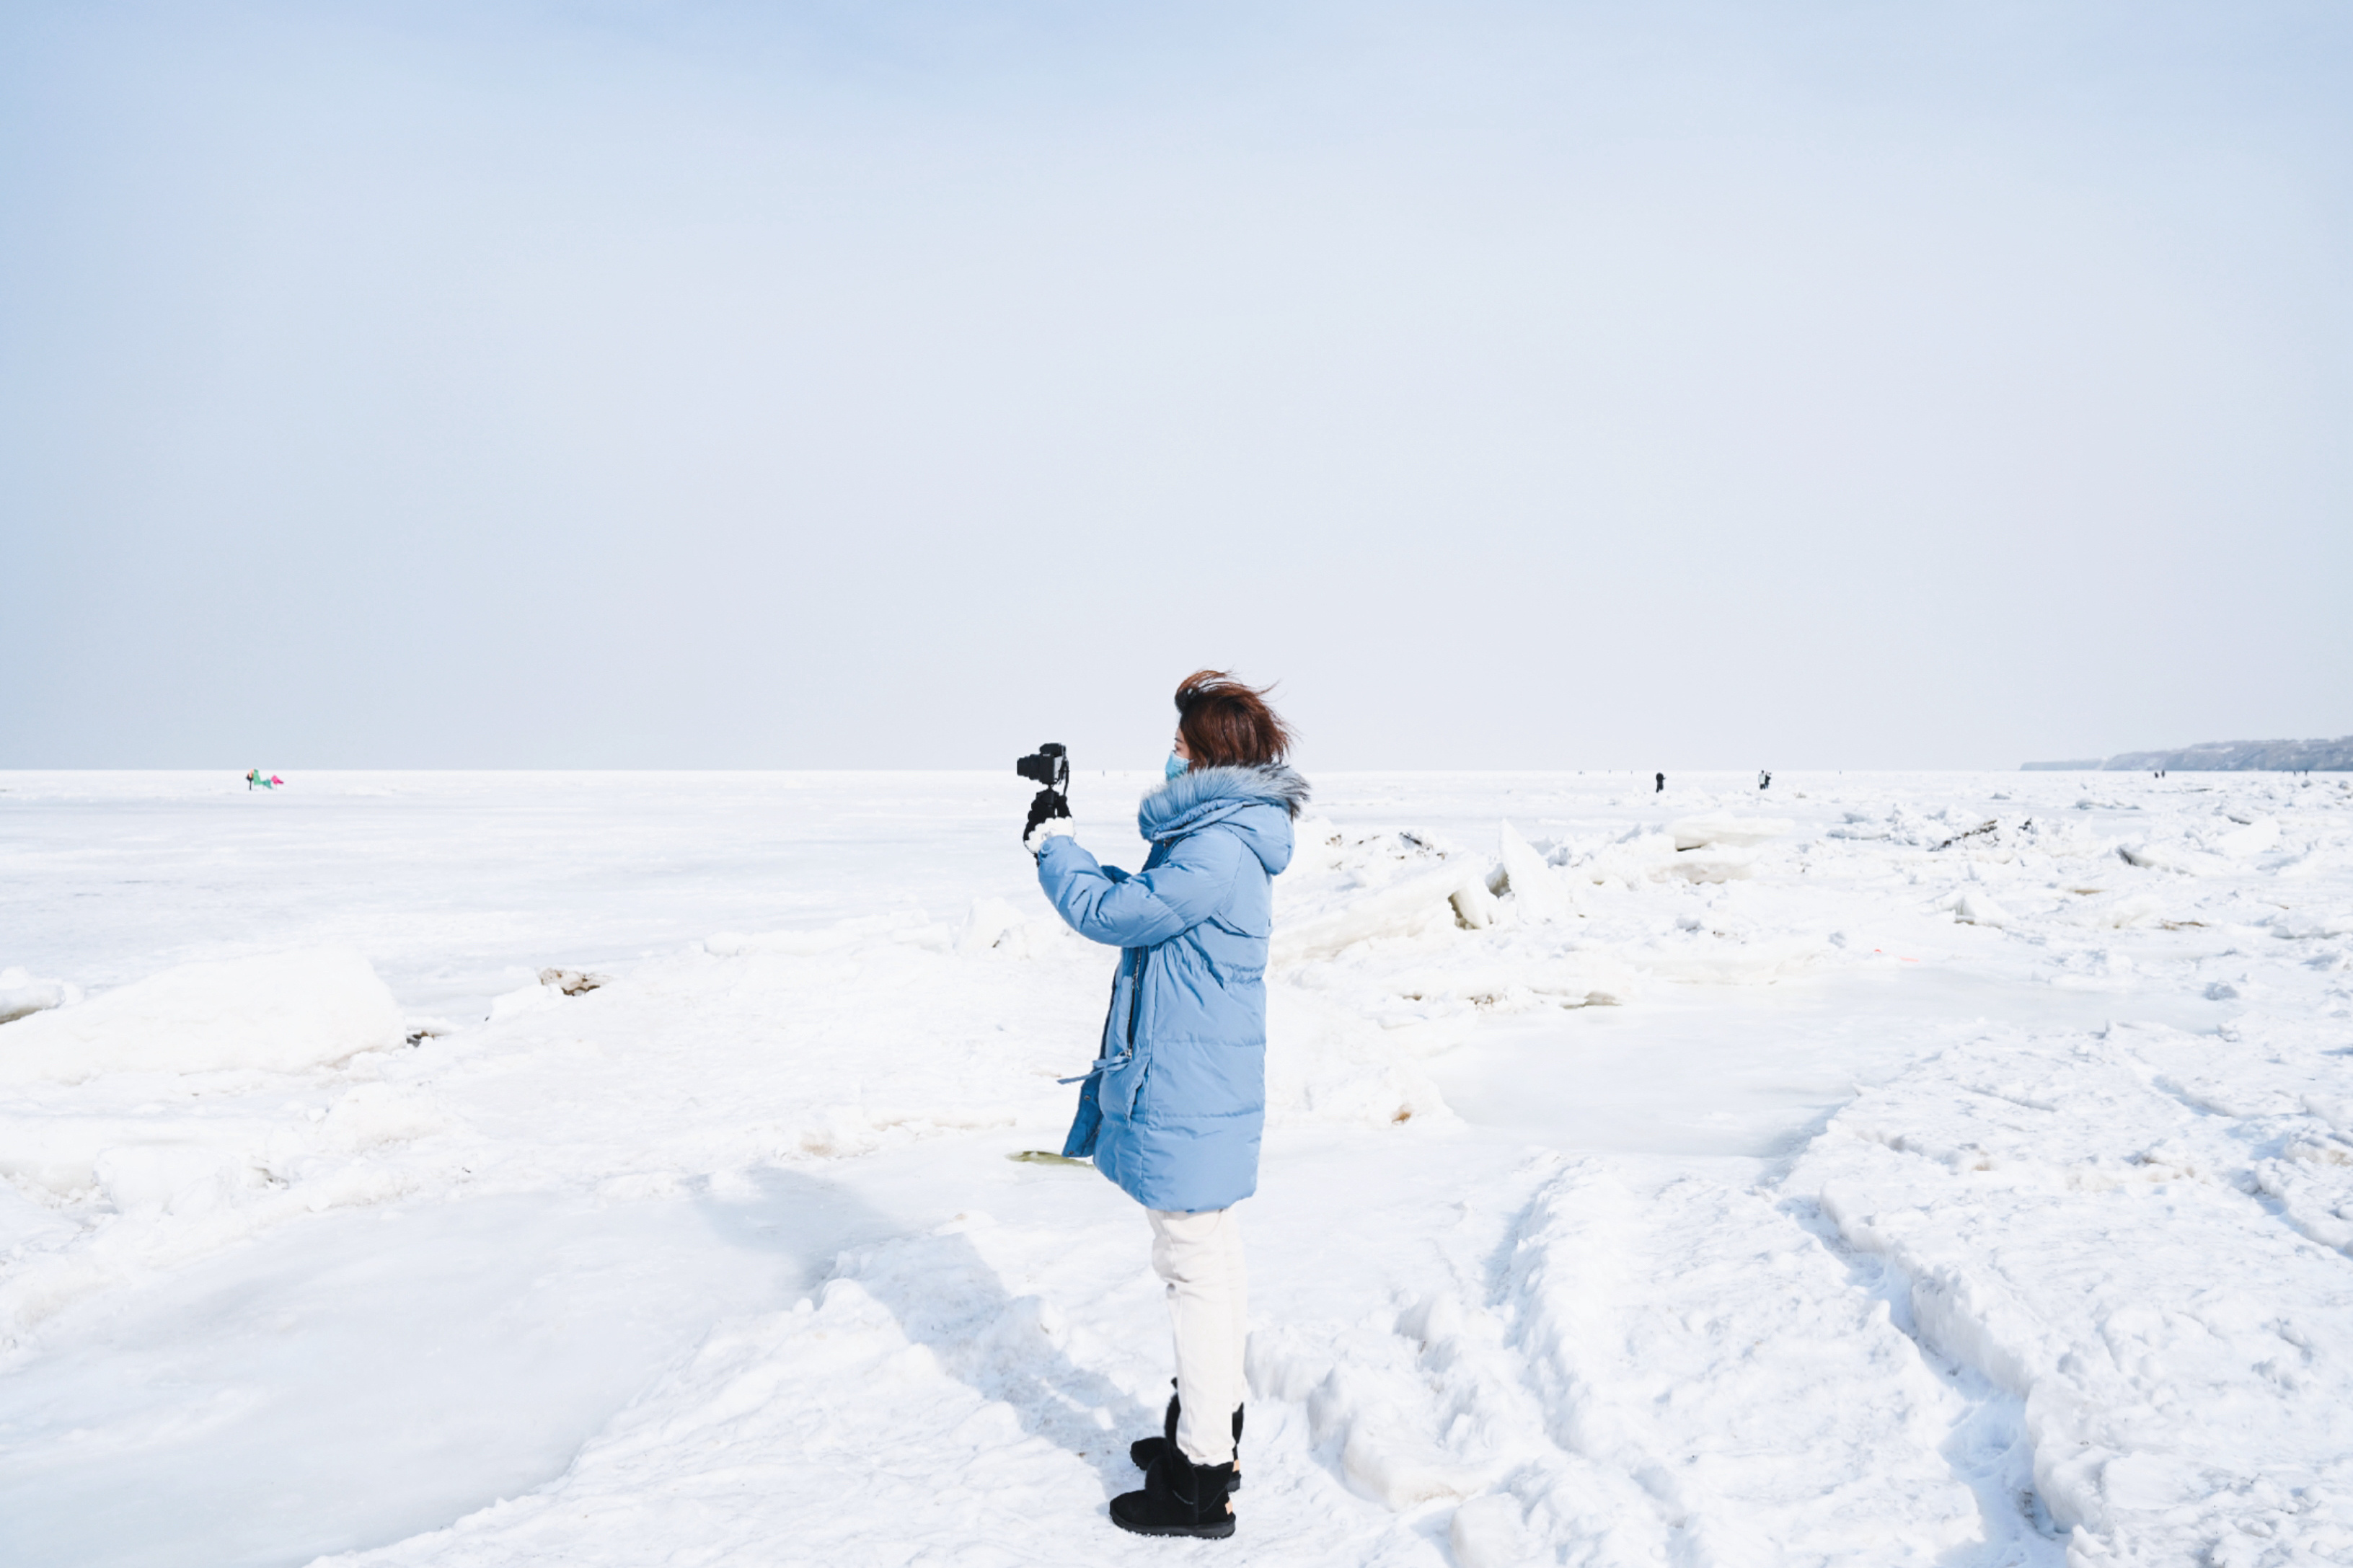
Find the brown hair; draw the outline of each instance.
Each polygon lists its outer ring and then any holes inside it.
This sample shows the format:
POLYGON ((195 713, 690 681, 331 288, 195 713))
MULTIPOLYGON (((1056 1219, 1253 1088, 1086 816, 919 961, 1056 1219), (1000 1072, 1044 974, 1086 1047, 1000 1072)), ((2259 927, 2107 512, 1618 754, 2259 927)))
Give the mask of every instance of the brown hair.
POLYGON ((1264 700, 1271 688, 1252 689, 1222 671, 1203 668, 1186 678, 1176 690, 1175 702, 1180 715, 1178 728, 1194 766, 1263 766, 1283 762, 1294 740, 1293 732, 1264 700))

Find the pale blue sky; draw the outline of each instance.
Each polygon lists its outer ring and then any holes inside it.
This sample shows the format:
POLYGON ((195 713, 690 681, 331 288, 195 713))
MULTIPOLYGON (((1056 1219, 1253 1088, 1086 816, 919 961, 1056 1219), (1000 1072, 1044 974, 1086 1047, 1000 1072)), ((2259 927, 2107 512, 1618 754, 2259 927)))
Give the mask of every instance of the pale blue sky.
POLYGON ((2353 14, 2336 5, 107 5, 26 0, 0 20, 0 766, 997 765, 1050 734, 1093 764, 1153 766, 1176 677, 1206 662, 1282 681, 1311 766, 1982 766, 2211 739, 2353 731, 2353 14))

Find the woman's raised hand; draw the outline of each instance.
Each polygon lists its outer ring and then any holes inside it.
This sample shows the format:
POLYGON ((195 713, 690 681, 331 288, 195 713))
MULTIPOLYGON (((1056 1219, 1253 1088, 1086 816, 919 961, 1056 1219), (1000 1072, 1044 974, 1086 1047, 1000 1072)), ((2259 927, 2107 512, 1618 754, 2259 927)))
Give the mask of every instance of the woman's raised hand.
POLYGON ((1043 789, 1033 799, 1024 828, 1023 847, 1035 856, 1042 852, 1045 839, 1057 835, 1071 835, 1075 832, 1071 824, 1066 797, 1054 789, 1043 789))

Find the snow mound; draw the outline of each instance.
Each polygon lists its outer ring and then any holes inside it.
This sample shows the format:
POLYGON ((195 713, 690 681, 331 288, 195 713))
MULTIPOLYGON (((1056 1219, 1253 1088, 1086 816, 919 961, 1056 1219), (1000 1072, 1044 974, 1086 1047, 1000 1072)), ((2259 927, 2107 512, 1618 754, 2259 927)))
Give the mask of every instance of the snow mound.
POLYGON ((307 950, 252 958, 181 965, 77 1005, 45 1011, 0 1026, 0 1082, 78 1081, 116 1072, 185 1072, 243 1068, 291 1072, 343 1061, 362 1051, 398 1047, 404 1040, 402 1015, 364 956, 346 950, 307 950))
POLYGON ((2353 912, 2323 910, 2288 910, 2274 917, 2268 924, 2274 936, 2291 939, 2333 938, 2353 935, 2353 912))
POLYGON ((1276 918, 1270 958, 1279 965, 1326 958, 1357 943, 1385 938, 1409 937, 1453 925, 1458 916, 1470 921, 1493 916, 1476 898, 1486 891, 1487 865, 1410 832, 1347 836, 1318 822, 1302 825, 1300 858, 1275 885, 1276 918))
POLYGON ((495 1023, 506 1022, 560 1005, 564 994, 555 988, 536 981, 530 984, 492 997, 488 1021, 495 1023))
POLYGON ((0 970, 0 1025, 12 1022, 36 1013, 79 1002, 79 989, 60 982, 37 980, 22 966, 0 970))
POLYGON ((2118 858, 2137 868, 2169 871, 2188 876, 2210 876, 2222 874, 2233 868, 2227 860, 2178 841, 2148 840, 2124 843, 2117 847, 2118 858))
MULTIPOLYGON (((1415 1030, 1391 1031, 1367 1022, 1350 1009, 1297 986, 1270 987, 1268 998, 1267 1117, 1271 1127, 1319 1122, 1351 1125, 1449 1124, 1456 1121, 1437 1088, 1406 1058, 1415 1030)), ((1432 1043, 1440 1048, 1460 1041, 1460 1031, 1432 1043)))
POLYGON ((1458 923, 1467 930, 1484 931, 1496 926, 1503 918, 1500 905, 1483 879, 1467 878, 1450 898, 1458 923))
POLYGON ((1569 886, 1506 820, 1500 827, 1500 859, 1503 872, 1523 918, 1534 920, 1554 920, 1570 917, 1575 913, 1569 886))
POLYGON ((965 921, 956 932, 954 950, 960 953, 970 954, 994 950, 1024 924, 1024 916, 1007 900, 997 898, 985 898, 974 901, 965 921))
POLYGON ((12 1022, 37 1012, 56 1008, 65 1002, 63 987, 54 983, 37 983, 0 987, 0 1023, 12 1022))
POLYGON ((1955 900, 1954 910, 1957 922, 2000 929, 2011 925, 2013 918, 1983 889, 1968 889, 1960 893, 1955 900))
POLYGON ((1670 824, 1667 830, 1679 852, 1713 847, 1752 847, 1790 832, 1794 824, 1785 819, 1739 817, 1728 815, 1707 815, 1683 818, 1670 824))
POLYGON ((1649 884, 1683 882, 1715 884, 1747 879, 1754 873, 1755 851, 1727 842, 1712 840, 1684 847, 1675 832, 1635 828, 1576 865, 1570 874, 1577 879, 1631 890, 1649 884))
POLYGON ((364 1151, 387 1144, 406 1142, 443 1131, 449 1120, 435 1098, 422 1088, 375 1082, 359 1085, 341 1097, 328 1110, 322 1128, 325 1138, 348 1150, 364 1151))
POLYGON ((2258 818, 2213 836, 2210 842, 2215 851, 2236 859, 2252 858, 2277 847, 2281 838, 2281 830, 2277 821, 2267 818, 2258 818))

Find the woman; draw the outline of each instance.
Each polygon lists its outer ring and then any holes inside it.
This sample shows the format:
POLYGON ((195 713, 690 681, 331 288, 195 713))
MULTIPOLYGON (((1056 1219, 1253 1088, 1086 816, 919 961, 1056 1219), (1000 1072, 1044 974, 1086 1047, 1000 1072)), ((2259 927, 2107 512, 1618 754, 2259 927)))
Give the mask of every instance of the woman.
POLYGON ((1145 1487, 1111 1502, 1113 1522, 1140 1534, 1230 1536, 1244 1391, 1245 1272, 1234 1205, 1254 1192, 1263 1114, 1264 973, 1271 920, 1271 880, 1293 857, 1292 820, 1309 797, 1305 781, 1282 763, 1293 737, 1258 690, 1207 669, 1186 679, 1175 695, 1180 721, 1164 783, 1143 798, 1138 827, 1153 847, 1139 874, 1101 865, 1073 840, 1067 818, 1043 822, 1028 837, 1046 895, 1075 931, 1123 950, 1097 1060, 1086 1079, 1064 1154, 1092 1158, 1098 1169, 1149 1211, 1155 1268, 1165 1281, 1176 1346, 1176 1384, 1161 1436, 1133 1446, 1145 1487))

